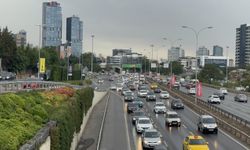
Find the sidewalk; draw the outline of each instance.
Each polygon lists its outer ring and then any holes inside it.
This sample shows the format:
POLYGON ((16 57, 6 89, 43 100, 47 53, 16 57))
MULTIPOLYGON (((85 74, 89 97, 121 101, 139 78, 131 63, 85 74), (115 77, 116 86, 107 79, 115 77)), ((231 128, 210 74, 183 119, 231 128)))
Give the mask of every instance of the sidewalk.
POLYGON ((99 131, 101 126, 102 119, 105 107, 105 103, 107 99, 107 97, 103 97, 104 99, 99 102, 93 109, 83 133, 77 146, 76 150, 96 150, 97 143, 99 131))

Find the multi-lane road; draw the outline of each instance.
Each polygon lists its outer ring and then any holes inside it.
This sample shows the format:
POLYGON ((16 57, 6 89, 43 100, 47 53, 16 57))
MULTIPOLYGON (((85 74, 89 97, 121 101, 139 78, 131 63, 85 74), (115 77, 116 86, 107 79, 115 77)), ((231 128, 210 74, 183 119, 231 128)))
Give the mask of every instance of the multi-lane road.
MULTIPOLYGON (((203 134, 197 131, 197 121, 198 115, 186 106, 184 110, 177 110, 177 113, 181 116, 182 124, 181 128, 173 127, 165 127, 165 118, 164 114, 157 115, 153 112, 153 108, 154 102, 147 102, 144 100, 144 110, 148 116, 152 119, 154 123, 154 127, 160 132, 162 136, 163 142, 162 146, 166 149, 174 150, 178 150, 182 149, 182 143, 184 138, 189 135, 202 135, 206 140, 209 144, 210 150, 244 150, 248 148, 239 143, 239 142, 222 131, 220 129, 217 135, 213 134, 203 134)), ((103 137, 101 143, 101 149, 105 150, 108 149, 119 149, 138 150, 142 149, 141 140, 141 136, 136 133, 135 128, 131 121, 132 119, 131 115, 127 114, 126 109, 127 102, 125 103, 121 95, 114 91, 110 92, 110 96, 107 115, 104 125, 103 137)), ((171 97, 169 100, 163 100, 169 110, 170 108, 171 97)), ((159 95, 157 95, 157 102, 159 99, 159 95)), ((135 91, 135 96, 137 93, 135 91)))

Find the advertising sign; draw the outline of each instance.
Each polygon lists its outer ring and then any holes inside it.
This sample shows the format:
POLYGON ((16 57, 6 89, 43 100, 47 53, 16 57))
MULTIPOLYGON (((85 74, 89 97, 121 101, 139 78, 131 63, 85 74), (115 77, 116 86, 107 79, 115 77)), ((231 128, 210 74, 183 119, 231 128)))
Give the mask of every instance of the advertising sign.
POLYGON ((151 68, 156 68, 156 63, 151 63, 151 68))
POLYGON ((197 84, 197 91, 196 95, 200 97, 201 95, 202 97, 202 84, 203 83, 199 82, 197 84))
POLYGON ((40 58, 39 65, 39 72, 41 73, 45 73, 46 68, 45 67, 45 58, 40 58))
POLYGON ((169 68, 169 63, 164 63, 163 68, 169 68))

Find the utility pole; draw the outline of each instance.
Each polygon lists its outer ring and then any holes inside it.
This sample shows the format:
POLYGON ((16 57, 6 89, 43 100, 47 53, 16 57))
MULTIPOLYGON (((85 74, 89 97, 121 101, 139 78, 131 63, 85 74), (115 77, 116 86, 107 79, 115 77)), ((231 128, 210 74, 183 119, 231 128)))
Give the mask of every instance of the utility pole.
POLYGON ((92 35, 91 34, 92 42, 92 49, 91 62, 91 71, 93 74, 93 58, 94 52, 93 54, 94 44, 94 37, 96 36, 92 35))

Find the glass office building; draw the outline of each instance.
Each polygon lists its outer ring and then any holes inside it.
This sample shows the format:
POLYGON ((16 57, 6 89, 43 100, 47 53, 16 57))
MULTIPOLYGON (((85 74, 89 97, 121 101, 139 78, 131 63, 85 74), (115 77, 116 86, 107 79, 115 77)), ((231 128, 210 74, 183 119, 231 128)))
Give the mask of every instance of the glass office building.
POLYGON ((80 56, 83 52, 82 50, 83 46, 82 42, 83 38, 83 23, 84 22, 80 21, 79 17, 73 16, 68 18, 67 17, 66 30, 66 38, 68 45, 70 45, 72 49, 72 55, 76 56, 80 56))
POLYGON ((57 47, 61 45, 62 41, 62 12, 60 4, 56 2, 52 1, 53 2, 45 2, 43 3, 42 22, 42 47, 56 46, 57 47))

